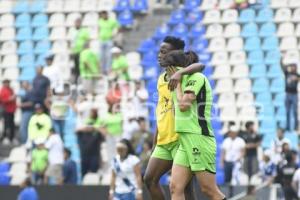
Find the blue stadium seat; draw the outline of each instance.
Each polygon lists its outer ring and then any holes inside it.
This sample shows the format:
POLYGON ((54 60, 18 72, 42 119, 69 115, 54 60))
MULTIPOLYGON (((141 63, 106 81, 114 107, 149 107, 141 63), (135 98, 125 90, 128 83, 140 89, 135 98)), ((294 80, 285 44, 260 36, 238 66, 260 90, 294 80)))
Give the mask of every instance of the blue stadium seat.
POLYGON ((279 78, 276 78, 272 80, 270 87, 270 91, 274 93, 280 93, 285 91, 285 82, 283 77, 279 78))
POLYGON ((258 23, 262 23, 269 22, 273 21, 273 13, 272 9, 268 8, 263 8, 265 9, 260 10, 256 18, 255 19, 256 22, 258 23))
POLYGON ((33 51, 33 43, 30 41, 23 41, 25 42, 21 42, 19 45, 17 52, 19 55, 27 54, 31 54, 33 51))
POLYGON ((4 186, 5 185, 9 185, 10 183, 10 177, 8 175, 4 174, 1 174, 0 172, 0 185, 4 186))
POLYGON ((283 105, 279 107, 276 113, 275 117, 277 121, 285 121, 286 119, 286 109, 284 105, 283 105))
POLYGON ((285 137, 289 139, 291 142, 291 148, 294 150, 298 150, 298 141, 299 139, 298 134, 297 134, 294 132, 289 132, 285 134, 285 137))
POLYGON ((142 58, 141 63, 142 65, 147 67, 148 66, 154 66, 152 65, 156 66, 157 64, 157 53, 152 51, 148 51, 150 52, 145 53, 142 58))
POLYGON ((268 104, 261 106, 259 110, 258 111, 258 112, 257 116, 258 120, 262 121, 260 120, 273 120, 274 118, 275 113, 274 110, 274 106, 273 108, 272 104, 268 104))
POLYGON ((36 0, 32 2, 29 8, 29 12, 32 13, 36 13, 43 12, 46 6, 46 1, 40 0, 36 0))
POLYGON ((16 17, 15 26, 15 27, 19 28, 22 27, 26 27, 30 26, 31 19, 29 14, 24 14, 26 13, 22 14, 21 14, 16 17))
POLYGON ((252 65, 264 63, 264 56, 262 51, 250 51, 248 54, 247 63, 252 65))
POLYGON ((264 133, 266 135, 263 135, 262 146, 265 150, 266 149, 270 148, 271 144, 270 140, 271 141, 275 139, 275 135, 274 133, 276 132, 269 132, 271 131, 265 132, 260 131, 263 130, 263 131, 267 129, 261 129, 260 127, 259 131, 260 133, 264 133), (267 133, 269 134, 266 134, 267 133))
POLYGON ((268 51, 265 58, 265 64, 272 65, 272 64, 276 64, 280 63, 281 55, 281 53, 279 51, 275 50, 271 51, 268 51))
MULTIPOLYGON (((205 65, 206 65, 211 61, 211 57, 212 57, 211 53, 203 51, 204 52, 201 52, 198 54, 200 62, 204 64, 205 65)), ((213 87, 214 85, 211 81, 211 86, 213 87)))
POLYGON ((46 64, 45 58, 46 58, 48 54, 41 54, 39 55, 38 55, 37 59, 35 61, 34 65, 37 66, 45 66, 46 64))
POLYGON ((200 22, 198 23, 193 26, 192 27, 189 33, 189 37, 194 38, 196 39, 200 37, 206 33, 206 29, 204 25, 203 26, 201 22, 200 22))
POLYGON ((249 37, 248 39, 247 37, 244 48, 246 51, 251 51, 260 50, 260 41, 259 37, 249 37))
POLYGON ((189 0, 187 1, 183 1, 185 2, 184 4, 184 8, 186 11, 190 11, 195 9, 196 8, 197 8, 201 5, 202 1, 203 0, 189 0))
POLYGON ((118 18, 118 20, 121 26, 128 27, 132 26, 133 24, 134 19, 133 16, 132 12, 129 10, 124 10, 126 11, 121 11, 123 12, 119 13, 118 18))
POLYGON ((132 7, 132 11, 136 13, 146 13, 148 10, 148 1, 146 0, 135 0, 133 5, 132 7))
POLYGON ((184 23, 185 21, 185 12, 182 10, 175 10, 177 11, 173 11, 171 14, 170 19, 168 23, 168 24, 173 25, 179 24, 180 23, 184 23))
POLYGON ((221 131, 222 129, 222 122, 218 121, 220 120, 212 119, 211 121, 213 129, 216 131, 221 131))
POLYGON ((253 22, 255 18, 255 10, 254 10, 250 8, 246 9, 245 9, 241 11, 240 16, 238 21, 241 23, 244 23, 253 22))
MULTIPOLYGON (((193 25, 201 21, 203 17, 203 15, 202 11, 196 9, 191 11, 190 11, 187 16, 185 20, 185 23, 188 25, 193 25)), ((190 1, 185 1, 188 2, 190 1)))
POLYGON ((257 36, 258 30, 257 24, 253 23, 247 23, 249 24, 245 24, 242 29, 241 34, 242 37, 252 37, 257 36))
POLYGON ((32 22, 32 27, 44 26, 47 25, 48 21, 48 19, 47 15, 43 14, 38 14, 34 16, 32 22))
POLYGON ((36 41, 41 40, 47 40, 49 36, 49 31, 47 27, 38 27, 40 28, 36 28, 33 34, 32 39, 32 40, 36 41))
POLYGON ((269 71, 267 73, 267 77, 270 78, 274 78, 278 77, 283 76, 283 73, 281 67, 279 63, 271 65, 270 66, 269 71))
MULTIPOLYGON (((258 91, 260 92, 256 94, 255 100, 255 104, 258 106, 271 104, 272 100, 272 97, 270 93, 268 92, 265 91, 267 90, 260 90, 262 91, 258 91)), ((265 83, 264 85, 266 85, 265 83)), ((268 88, 267 89, 268 91, 268 88)))
POLYGON ((34 78, 36 73, 36 69, 33 67, 29 67, 31 68, 23 68, 21 74, 19 78, 20 81, 29 81, 31 82, 34 78))
POLYGON ((265 38, 262 45, 262 49, 266 51, 273 50, 274 50, 278 49, 279 45, 279 42, 277 37, 273 36, 265 38))
POLYGON ((209 66, 205 66, 205 68, 203 72, 202 72, 205 76, 209 78, 213 73, 214 69, 213 71, 213 67, 209 66))
POLYGON ((114 11, 119 12, 126 11, 124 10, 129 10, 131 9, 130 0, 119 0, 116 2, 116 6, 114 7, 114 11))
POLYGON ((252 91, 255 93, 265 92, 269 91, 269 83, 267 79, 263 78, 258 78, 260 79, 255 79, 252 86, 252 91))
POLYGON ((205 51, 208 46, 208 42, 209 43, 207 39, 203 37, 202 39, 200 36, 200 38, 194 41, 193 40, 192 47, 192 48, 194 51, 199 53, 205 51))
POLYGON ((187 32, 188 32, 188 27, 183 23, 181 23, 177 25, 173 28, 172 34, 173 36, 181 38, 185 37, 187 32))
POLYGON ((16 38, 17 41, 30 40, 32 39, 32 32, 30 28, 22 28, 20 29, 19 29, 17 33, 16 38))
MULTIPOLYGON (((276 129, 276 120, 274 119, 269 119, 267 120, 262 120, 260 125, 259 132, 259 133, 270 135, 274 135, 275 137, 276 129)), ((269 144, 270 142, 272 140, 269 140, 269 144)), ((265 138, 266 135, 264 135, 265 138)))
POLYGON ((224 171, 223 170, 219 170, 216 175, 216 181, 218 185, 223 185, 225 182, 225 178, 224 171))
POLYGON ((259 36, 262 37, 267 37, 274 36, 276 33, 276 25, 274 23, 268 22, 270 23, 266 23, 262 25, 259 32, 259 36))
POLYGON ((249 76, 251 78, 262 78, 266 76, 266 66, 263 64, 259 64, 257 65, 253 65, 251 68, 249 76))
POLYGON ((32 54, 26 54, 22 56, 21 57, 19 61, 18 67, 23 68, 34 68, 35 64, 34 66, 34 55, 32 54))
POLYGON ((159 68, 157 66, 153 65, 152 67, 148 67, 147 69, 144 69, 144 77, 142 77, 146 80, 156 79, 159 75, 159 68))
POLYGON ((170 29, 167 25, 163 25, 163 26, 157 28, 154 34, 153 38, 158 39, 156 40, 161 40, 166 37, 166 36, 170 34, 170 29))
POLYGON ((51 43, 47 40, 41 40, 43 41, 39 41, 36 45, 34 49, 34 53, 37 54, 45 54, 51 50, 51 43))
POLYGON ((138 49, 139 52, 144 53, 151 51, 155 51, 157 48, 157 46, 154 40, 150 38, 149 39, 143 40, 141 43, 139 48, 138 49))
POLYGON ((12 10, 13 13, 24 13, 28 12, 29 8, 29 6, 28 1, 19 1, 19 3, 18 1, 12 10))
POLYGON ((10 164, 6 162, 0 162, 0 174, 8 173, 10 168, 10 164))
MULTIPOLYGON (((150 92, 156 92, 157 90, 157 80, 154 79, 152 80, 147 81, 146 86, 147 90, 150 92)), ((156 102, 155 101, 157 102, 157 97, 155 97, 156 99, 156 100, 152 102, 156 102)))
POLYGON ((285 106, 285 93, 277 93, 275 96, 274 100, 273 101, 274 106, 281 107, 281 106, 285 106))

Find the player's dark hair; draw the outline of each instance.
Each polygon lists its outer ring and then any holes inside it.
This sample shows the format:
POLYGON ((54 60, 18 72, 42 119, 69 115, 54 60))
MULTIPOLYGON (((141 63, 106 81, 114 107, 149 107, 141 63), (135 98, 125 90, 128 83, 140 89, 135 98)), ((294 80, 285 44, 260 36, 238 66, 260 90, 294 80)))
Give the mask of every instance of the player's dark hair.
POLYGON ((246 129, 247 129, 251 127, 253 124, 254 126, 254 122, 250 121, 248 121, 248 123, 247 121, 245 125, 246 129))
POLYGON ((197 54, 193 51, 189 51, 185 52, 186 59, 188 60, 189 64, 189 65, 194 63, 198 63, 199 62, 199 58, 197 54))
POLYGON ((135 152, 133 147, 129 140, 125 139, 121 139, 120 142, 121 143, 127 146, 128 151, 128 155, 135 155, 135 152))
POLYGON ((173 36, 166 36, 163 41, 165 43, 166 43, 170 44, 173 48, 175 50, 183 50, 185 46, 185 42, 181 39, 173 36))
POLYGON ((71 152, 68 148, 64 148, 65 153, 69 156, 67 157, 71 157, 72 153, 71 152))
POLYGON ((187 66, 189 62, 186 55, 183 50, 174 50, 170 52, 164 57, 165 66, 172 66, 185 67, 187 66))

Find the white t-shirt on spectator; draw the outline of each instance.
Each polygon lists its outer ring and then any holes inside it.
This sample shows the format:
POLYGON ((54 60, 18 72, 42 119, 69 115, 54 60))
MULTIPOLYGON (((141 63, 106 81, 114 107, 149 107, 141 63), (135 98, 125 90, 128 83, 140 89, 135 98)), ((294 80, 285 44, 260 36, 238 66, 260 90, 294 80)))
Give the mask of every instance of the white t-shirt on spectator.
POLYGON ((48 150, 48 160, 50 165, 58 165, 56 164, 62 165, 64 162, 64 156, 63 158, 64 151, 64 147, 63 142, 59 134, 54 134, 52 135, 51 135, 45 144, 45 146, 48 150))
POLYGON ((300 169, 297 169, 293 177, 293 182, 296 182, 298 185, 298 189, 297 193, 299 198, 300 198, 300 169))
POLYGON ((246 144, 242 138, 238 137, 237 137, 233 140, 232 138, 228 137, 223 141, 222 147, 222 151, 223 149, 225 152, 225 161, 230 162, 234 162, 238 160, 241 156, 242 149, 243 150, 246 146, 246 144))
POLYGON ((281 156, 282 150, 282 145, 285 143, 291 144, 290 140, 286 138, 284 138, 281 140, 280 140, 276 137, 275 139, 271 141, 271 149, 273 153, 271 159, 275 164, 277 164, 282 161, 282 154, 281 156))
POLYGON ((137 121, 135 120, 131 121, 131 123, 128 119, 127 121, 124 121, 123 126, 123 131, 124 129, 123 133, 122 138, 124 138, 128 140, 131 140, 132 136, 134 133, 135 132, 139 129, 139 125, 137 121))
POLYGON ((51 89, 55 89, 58 92, 62 92, 63 90, 63 81, 62 76, 60 71, 56 65, 50 65, 52 66, 45 67, 43 70, 43 75, 47 77, 50 81, 51 85, 51 89))
MULTIPOLYGON (((121 163, 119 155, 118 157, 117 155, 116 158, 120 168, 120 172, 116 174, 116 185, 115 192, 118 193, 122 193, 120 194, 131 192, 131 188, 126 185, 123 180, 123 179, 125 176, 136 189, 137 187, 137 183, 134 171, 134 166, 136 166, 140 161, 138 157, 133 155, 128 155, 128 157, 124 160, 121 163)), ((115 165, 113 161, 112 160, 112 163, 113 169, 115 165)))

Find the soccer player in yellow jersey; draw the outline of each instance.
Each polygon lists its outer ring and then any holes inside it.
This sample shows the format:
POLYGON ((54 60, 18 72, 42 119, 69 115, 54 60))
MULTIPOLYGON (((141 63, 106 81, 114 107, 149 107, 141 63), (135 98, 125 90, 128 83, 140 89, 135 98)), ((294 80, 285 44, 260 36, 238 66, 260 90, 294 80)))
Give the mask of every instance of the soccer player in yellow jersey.
MULTIPOLYGON (((156 110, 157 126, 157 131, 155 137, 154 145, 155 147, 152 154, 150 159, 145 173, 144 180, 148 189, 153 200, 164 200, 165 198, 162 190, 159 184, 159 181, 162 176, 172 168, 173 160, 179 145, 178 140, 178 136, 176 132, 175 133, 173 102, 171 92, 168 88, 173 86, 169 84, 169 76, 173 74, 168 74, 168 72, 163 72, 158 79, 157 88, 159 96, 158 102, 156 110)), ((166 54, 174 50, 183 50, 185 45, 183 40, 175 37, 167 36, 164 40, 160 47, 158 58, 161 66, 161 61, 166 54)), ((173 77, 172 82, 173 85, 177 85, 176 83, 180 77, 185 74, 191 74, 202 71, 203 65, 198 63, 194 63, 188 67, 178 71, 173 77)), ((185 192, 186 199, 193 200, 194 198, 192 187, 192 184, 189 184, 185 192)))

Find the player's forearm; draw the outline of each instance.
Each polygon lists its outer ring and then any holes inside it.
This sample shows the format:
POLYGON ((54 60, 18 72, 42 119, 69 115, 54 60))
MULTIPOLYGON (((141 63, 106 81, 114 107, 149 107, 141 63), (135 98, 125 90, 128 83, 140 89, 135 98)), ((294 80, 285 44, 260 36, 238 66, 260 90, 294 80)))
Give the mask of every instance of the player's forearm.
POLYGON ((204 68, 204 65, 199 63, 194 63, 185 68, 180 69, 178 72, 179 73, 183 75, 188 75, 198 72, 202 72, 204 68))

